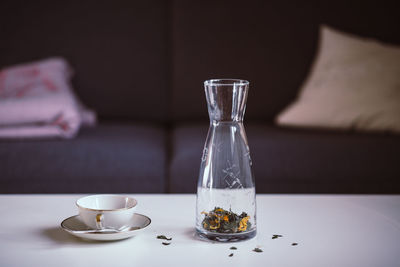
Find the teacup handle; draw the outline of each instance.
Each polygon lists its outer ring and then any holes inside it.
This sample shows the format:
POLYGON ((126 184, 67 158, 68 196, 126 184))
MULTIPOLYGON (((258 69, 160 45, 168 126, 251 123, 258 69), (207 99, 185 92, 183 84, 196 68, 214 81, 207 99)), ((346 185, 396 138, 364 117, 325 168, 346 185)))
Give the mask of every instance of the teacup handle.
POLYGON ((104 217, 105 216, 101 213, 100 213, 96 215, 96 225, 97 229, 102 230, 100 229, 104 229, 103 223, 104 217))

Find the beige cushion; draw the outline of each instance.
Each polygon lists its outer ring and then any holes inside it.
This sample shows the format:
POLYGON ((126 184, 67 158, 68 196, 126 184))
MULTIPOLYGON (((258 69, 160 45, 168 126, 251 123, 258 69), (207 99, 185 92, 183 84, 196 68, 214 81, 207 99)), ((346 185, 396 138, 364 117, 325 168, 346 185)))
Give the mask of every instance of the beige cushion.
POLYGON ((376 40, 361 38, 334 30, 326 26, 321 26, 319 50, 311 71, 300 92, 298 99, 277 116, 276 122, 280 125, 310 127, 318 127, 342 129, 350 129, 380 131, 389 131, 400 132, 400 47, 381 43, 376 40))

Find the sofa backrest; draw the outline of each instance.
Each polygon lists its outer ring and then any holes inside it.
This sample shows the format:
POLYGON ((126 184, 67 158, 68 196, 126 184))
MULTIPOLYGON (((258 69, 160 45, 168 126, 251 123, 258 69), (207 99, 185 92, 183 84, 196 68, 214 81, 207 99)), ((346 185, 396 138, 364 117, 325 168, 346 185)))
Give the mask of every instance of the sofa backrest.
POLYGON ((172 29, 173 51, 173 91, 172 112, 174 120, 187 120, 195 118, 207 118, 207 112, 202 81, 211 78, 237 78, 250 80, 250 87, 245 120, 270 120, 296 97, 298 90, 307 74, 317 48, 317 44, 319 25, 323 23, 341 30, 367 37, 377 38, 383 41, 400 45, 400 5, 398 1, 367 1, 348 0, 322 1, 318 0, 298 1, 290 0, 246 1, 204 1, 198 0, 194 1, 176 0, 173 5, 173 25, 172 29))
POLYGON ((205 0, 150 0, 142 1, 124 0, 102 1, 89 0, 81 1, 26 1, 2 0, 0 4, 0 67, 52 56, 64 56, 77 71, 73 83, 78 94, 85 104, 97 111, 100 117, 149 121, 174 122, 185 120, 207 119, 207 111, 202 81, 212 78, 241 78, 251 81, 245 120, 258 120, 269 121, 296 97, 298 90, 306 76, 316 50, 319 24, 324 23, 340 30, 400 45, 400 21, 398 1, 352 0, 319 1, 315 0, 304 1, 272 0, 265 1, 205 0))
POLYGON ((102 1, 91 0, 75 1, 24 1, 2 0, 0 4, 0 68, 10 65, 55 56, 63 56, 69 61, 75 70, 74 87, 83 102, 97 111, 100 116, 122 119, 149 120, 166 120, 168 86, 167 68, 167 40, 168 2, 160 0, 132 1, 128 0, 102 1))

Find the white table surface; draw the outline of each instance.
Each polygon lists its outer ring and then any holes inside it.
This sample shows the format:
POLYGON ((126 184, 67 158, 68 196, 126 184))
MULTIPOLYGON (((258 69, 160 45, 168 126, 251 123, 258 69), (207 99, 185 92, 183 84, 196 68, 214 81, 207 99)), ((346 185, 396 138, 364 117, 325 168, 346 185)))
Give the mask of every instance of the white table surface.
POLYGON ((258 236, 248 241, 232 243, 214 243, 198 240, 194 234, 194 225, 195 195, 156 195, 138 194, 133 196, 139 200, 138 212, 149 216, 152 220, 150 227, 143 233, 133 238, 114 242, 87 242, 70 235, 59 228, 62 219, 78 213, 74 202, 82 195, 0 195, 0 266, 142 266, 317 266, 358 266, 362 267, 373 266, 400 266, 400 196, 384 196, 368 195, 360 196, 338 195, 257 195, 258 236), (155 237, 160 234, 173 237, 172 244, 166 247, 155 237), (260 245, 263 253, 256 253, 251 250, 260 245), (271 240, 272 234, 282 234, 282 238, 271 240), (239 250, 232 251, 228 249, 235 245, 239 250), (291 242, 297 242, 299 246, 291 246, 291 242), (233 251, 234 257, 227 257, 233 251))

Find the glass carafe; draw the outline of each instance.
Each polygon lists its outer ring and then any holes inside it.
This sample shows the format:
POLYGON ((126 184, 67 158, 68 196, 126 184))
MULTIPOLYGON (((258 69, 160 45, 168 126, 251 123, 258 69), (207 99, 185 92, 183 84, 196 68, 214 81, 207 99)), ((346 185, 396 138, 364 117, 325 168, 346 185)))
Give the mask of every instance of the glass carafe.
POLYGON ((196 220, 196 231, 200 236, 219 241, 236 241, 251 238, 256 235, 256 206, 254 177, 252 171, 252 162, 250 156, 249 148, 243 124, 243 118, 245 111, 249 82, 244 80, 228 79, 206 80, 204 84, 210 122, 209 129, 202 156, 197 191, 196 220))

